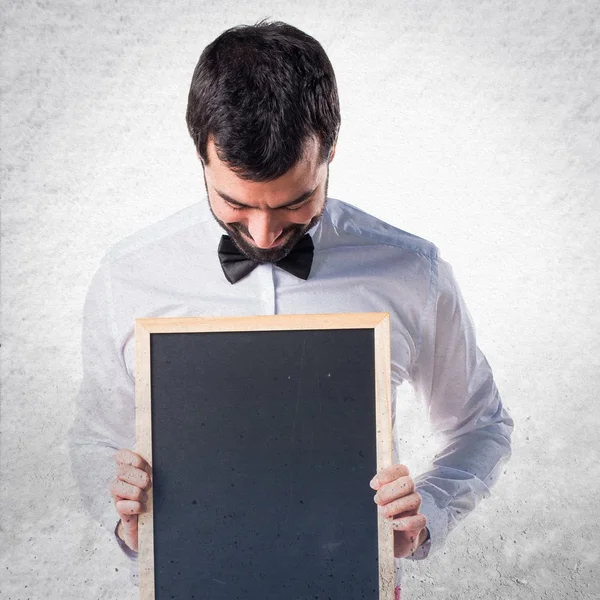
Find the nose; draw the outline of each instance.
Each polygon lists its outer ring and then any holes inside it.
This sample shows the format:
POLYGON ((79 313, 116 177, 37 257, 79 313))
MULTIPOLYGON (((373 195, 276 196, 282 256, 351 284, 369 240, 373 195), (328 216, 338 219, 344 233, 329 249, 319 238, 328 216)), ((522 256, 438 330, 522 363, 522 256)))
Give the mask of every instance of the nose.
POLYGON ((249 218, 247 226, 249 232, 254 242, 258 248, 267 249, 271 247, 282 232, 283 228, 278 218, 271 214, 265 211, 258 211, 249 218))

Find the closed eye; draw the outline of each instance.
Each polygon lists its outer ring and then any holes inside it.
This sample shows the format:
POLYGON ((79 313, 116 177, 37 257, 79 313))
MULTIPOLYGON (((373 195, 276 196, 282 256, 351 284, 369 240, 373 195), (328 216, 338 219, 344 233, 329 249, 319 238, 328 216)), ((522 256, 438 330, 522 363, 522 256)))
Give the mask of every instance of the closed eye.
MULTIPOLYGON (((305 207, 308 203, 310 199, 308 199, 297 205, 280 207, 273 210, 283 210, 291 212, 298 211, 305 207)), ((226 201, 227 206, 234 211, 241 211, 253 208, 251 207, 241 206, 237 206, 226 201)))
POLYGON ((235 211, 241 211, 246 210, 246 207, 241 207, 233 205, 228 202, 226 202, 227 206, 231 209, 235 211))
POLYGON ((297 205, 284 207, 278 210, 284 210, 294 212, 294 211, 298 211, 305 207, 308 202, 308 198, 307 200, 297 205))

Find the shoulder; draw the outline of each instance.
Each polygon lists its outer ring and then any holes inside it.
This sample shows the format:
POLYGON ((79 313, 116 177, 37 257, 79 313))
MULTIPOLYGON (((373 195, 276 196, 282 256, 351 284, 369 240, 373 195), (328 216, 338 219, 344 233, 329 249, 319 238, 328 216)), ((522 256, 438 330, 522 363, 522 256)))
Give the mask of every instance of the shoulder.
POLYGON ((346 243, 360 245, 380 245, 419 255, 434 263, 438 262, 439 254, 438 248, 432 242, 398 228, 375 217, 350 204, 334 198, 328 198, 327 209, 328 220, 338 237, 343 237, 346 243))
POLYGON ((112 264, 152 255, 161 249, 166 250, 169 246, 178 245, 185 236, 209 223, 209 219, 203 210, 201 203, 197 202, 124 238, 109 248, 101 262, 112 264))

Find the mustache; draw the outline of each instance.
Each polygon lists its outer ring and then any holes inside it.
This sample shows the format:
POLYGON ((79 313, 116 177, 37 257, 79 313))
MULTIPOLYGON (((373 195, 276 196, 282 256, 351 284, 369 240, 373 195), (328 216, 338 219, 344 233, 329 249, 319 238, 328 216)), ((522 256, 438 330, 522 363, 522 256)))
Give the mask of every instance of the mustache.
MULTIPOLYGON (((289 226, 282 230, 280 234, 277 237, 277 239, 281 239, 285 237, 290 233, 296 233, 304 229, 304 225, 297 223, 293 223, 295 224, 289 226)), ((248 236, 252 240, 254 240, 247 227, 241 223, 228 223, 229 228, 236 232, 241 233, 248 236)))
MULTIPOLYGON (((244 234, 248 237, 253 240, 254 239, 250 233, 247 227, 240 223, 233 222, 235 223, 229 223, 228 227, 236 232, 240 232, 244 234)), ((295 232, 299 231, 303 229, 303 225, 299 224, 293 224, 283 230, 278 237, 278 239, 284 237, 291 232, 295 232)))

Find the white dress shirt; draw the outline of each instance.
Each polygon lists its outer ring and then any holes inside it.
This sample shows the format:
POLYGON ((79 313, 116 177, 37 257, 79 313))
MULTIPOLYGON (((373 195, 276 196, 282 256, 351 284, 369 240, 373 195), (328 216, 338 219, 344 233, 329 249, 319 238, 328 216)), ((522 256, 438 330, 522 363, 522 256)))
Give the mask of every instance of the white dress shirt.
MULTIPOLYGON (((135 449, 134 346, 134 319, 150 317, 220 316, 373 312, 389 312, 391 325, 391 363, 393 415, 398 384, 410 383, 425 406, 432 430, 443 441, 429 471, 413 478, 422 499, 421 511, 427 518, 430 539, 411 558, 421 559, 442 546, 449 532, 489 493, 510 453, 510 436, 514 424, 501 402, 490 367, 477 345, 473 324, 450 268, 432 243, 398 229, 343 202, 329 198, 323 220, 311 230, 315 251, 311 274, 306 282, 270 264, 261 264, 249 275, 232 286, 224 277, 216 250, 223 231, 205 208, 207 201, 195 204, 115 245, 106 255, 92 281, 85 303, 82 340, 83 378, 77 401, 77 415, 69 434, 72 468, 87 510, 112 532, 119 520, 108 487, 115 474, 114 452, 121 447, 135 449)), ((132 579, 136 581, 137 555, 119 544, 132 561, 132 579)), ((396 583, 401 580, 401 560, 396 561, 396 583)))

